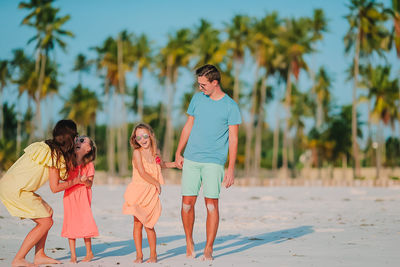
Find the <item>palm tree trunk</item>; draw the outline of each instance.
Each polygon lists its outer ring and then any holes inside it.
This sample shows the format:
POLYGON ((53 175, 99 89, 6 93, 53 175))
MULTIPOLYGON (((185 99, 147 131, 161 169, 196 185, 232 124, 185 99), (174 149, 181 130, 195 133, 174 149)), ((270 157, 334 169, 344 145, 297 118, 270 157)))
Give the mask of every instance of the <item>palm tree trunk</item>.
POLYGON ((323 123, 323 107, 320 99, 317 97, 316 101, 317 103, 317 115, 316 128, 319 130, 317 131, 321 130, 321 127, 323 123))
POLYGON ((94 117, 91 122, 90 125, 90 135, 93 140, 95 140, 96 133, 95 135, 96 127, 96 117, 94 117))
POLYGON ((276 123, 274 131, 273 140, 273 153, 272 164, 272 168, 275 174, 277 172, 278 162, 279 143, 280 122, 279 113, 278 108, 275 116, 276 118, 276 123))
POLYGON ((3 105, 3 91, 4 87, 3 85, 0 89, 0 139, 1 141, 4 137, 4 122, 3 105))
POLYGON ((344 152, 344 154, 342 154, 342 165, 343 175, 343 179, 346 179, 347 162, 347 156, 344 152))
POLYGON ((139 121, 143 121, 143 117, 144 103, 144 99, 142 87, 142 76, 140 76, 138 80, 138 113, 139 121))
POLYGON ((108 146, 107 147, 107 154, 108 172, 113 176, 114 176, 116 172, 115 169, 115 128, 112 127, 112 126, 108 126, 110 127, 107 127, 107 142, 108 146))
POLYGON ((122 124, 120 129, 118 132, 118 140, 117 145, 118 149, 118 153, 119 175, 126 175, 128 172, 128 154, 126 142, 127 138, 126 109, 124 100, 125 94, 125 74, 123 68, 123 44, 120 36, 117 41, 117 45, 118 75, 119 77, 118 82, 119 92, 121 96, 121 114, 122 124))
POLYGON ((21 134, 21 115, 19 111, 18 110, 17 117, 17 129, 16 146, 16 157, 18 158, 20 156, 21 150, 21 143, 22 139, 21 134))
POLYGON ((254 160, 254 164, 253 168, 255 176, 258 177, 261 163, 262 140, 262 131, 264 124, 265 115, 264 104, 266 100, 267 78, 267 74, 262 80, 261 88, 260 103, 256 128, 255 137, 255 143, 254 160))
POLYGON ((352 145, 354 165, 353 168, 353 177, 355 178, 360 176, 360 168, 359 155, 357 139, 357 89, 358 85, 359 65, 359 54, 360 46, 361 30, 359 26, 358 33, 356 42, 356 46, 354 62, 354 81, 352 97, 352 104, 353 102, 352 109, 352 145))
POLYGON ((172 75, 171 68, 169 65, 167 68, 167 99, 168 101, 166 106, 167 110, 166 123, 166 129, 164 137, 163 150, 163 158, 166 162, 171 160, 171 149, 173 141, 173 131, 172 118, 173 96, 174 96, 173 87, 171 79, 172 75))
POLYGON ((288 176, 288 155, 287 157, 288 149, 288 141, 289 121, 290 117, 291 93, 291 72, 292 68, 290 64, 287 76, 286 85, 285 107, 286 111, 285 124, 285 128, 283 134, 283 141, 282 162, 282 168, 284 173, 284 177, 287 178, 288 176))
POLYGON ((251 150, 253 138, 253 133, 254 121, 256 102, 257 91, 257 87, 259 72, 259 66, 257 63, 256 67, 254 83, 252 93, 251 92, 250 111, 249 121, 246 125, 247 130, 246 133, 245 155, 245 172, 248 177, 250 174, 252 155, 252 150, 251 150))
MULTIPOLYGON (((105 101, 104 99, 105 105, 105 113, 108 115, 106 129, 106 139, 107 161, 108 173, 112 175, 115 175, 115 148, 113 130, 111 123, 113 119, 112 112, 109 107, 110 107, 110 94, 111 94, 109 86, 110 82, 106 76, 104 83, 105 87, 104 92, 105 90, 105 101)), ((111 101, 115 98, 112 96, 111 101)))
POLYGON ((36 128, 35 135, 36 138, 41 138, 43 137, 43 133, 41 115, 41 109, 40 105, 41 105, 40 101, 41 97, 41 93, 43 85, 45 73, 45 69, 47 57, 45 53, 44 52, 41 56, 40 72, 38 84, 36 92, 35 102, 36 104, 36 120, 35 118, 36 123, 35 128, 36 128))
POLYGON ((239 80, 240 70, 240 62, 239 60, 235 60, 234 69, 235 74, 234 79, 234 86, 233 90, 234 96, 234 101, 239 104, 239 84, 240 78, 239 80))

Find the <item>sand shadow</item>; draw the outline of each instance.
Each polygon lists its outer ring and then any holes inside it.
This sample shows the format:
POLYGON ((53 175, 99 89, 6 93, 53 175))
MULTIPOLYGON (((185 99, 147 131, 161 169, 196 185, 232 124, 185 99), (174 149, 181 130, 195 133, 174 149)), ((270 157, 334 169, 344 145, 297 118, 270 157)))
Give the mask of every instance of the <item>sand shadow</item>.
POLYGON ((312 226, 302 226, 294 228, 286 229, 278 231, 261 234, 253 236, 242 236, 236 241, 230 244, 221 245, 227 241, 222 237, 215 243, 214 248, 214 252, 220 251, 222 250, 231 249, 221 254, 214 253, 217 255, 213 256, 216 258, 244 251, 252 248, 270 243, 277 244, 288 241, 310 234, 314 232, 312 226))
MULTIPOLYGON (((92 244, 92 249, 95 256, 93 261, 108 257, 117 256, 124 256, 132 253, 136 251, 133 239, 128 240, 111 242, 106 242, 98 244, 92 244)), ((186 237, 183 235, 173 235, 171 236, 165 236, 157 238, 157 246, 158 246, 181 239, 183 239, 186 237)), ((77 247, 76 250, 77 257, 81 257, 86 255, 86 249, 84 245, 83 246, 77 247)), ((149 246, 148 243, 147 238, 143 238, 142 248, 146 248, 149 246)), ((62 260, 70 258, 70 252, 67 256, 57 259, 62 260)), ((81 241, 79 238, 77 242, 81 241)))
MULTIPOLYGON (((270 243, 276 244, 291 240, 314 232, 311 226, 303 226, 299 227, 293 228, 251 236, 243 236, 238 234, 234 235, 217 236, 214 245, 214 257, 216 258, 232 254, 241 252, 252 248, 270 243), (221 254, 218 254, 218 251, 224 250, 229 249, 221 254), (229 242, 233 240, 230 244, 229 242)), ((160 261, 165 259, 179 255, 186 255, 186 246, 182 246, 175 248, 171 249, 157 256, 160 261)), ((205 244, 205 241, 200 243, 195 244, 195 250, 198 258, 201 254, 202 255, 205 244)))

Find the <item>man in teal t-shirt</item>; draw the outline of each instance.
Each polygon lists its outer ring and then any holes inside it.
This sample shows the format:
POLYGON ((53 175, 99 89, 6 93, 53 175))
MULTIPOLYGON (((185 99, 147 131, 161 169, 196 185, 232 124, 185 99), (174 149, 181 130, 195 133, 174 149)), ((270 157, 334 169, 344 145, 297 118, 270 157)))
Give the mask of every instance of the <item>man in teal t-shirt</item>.
POLYGON ((187 110, 188 118, 183 128, 176 153, 175 160, 177 167, 182 169, 182 206, 181 215, 186 237, 187 250, 186 251, 187 257, 195 258, 194 243, 192 235, 194 220, 194 208, 201 185, 203 189, 207 211, 207 239, 203 256, 203 260, 212 260, 213 245, 219 224, 219 216, 218 201, 222 182, 228 189, 234 182, 234 171, 237 151, 238 137, 238 127, 241 122, 241 117, 238 105, 220 88, 220 73, 214 65, 205 65, 196 70, 197 79, 200 91, 194 95, 187 110), (226 173, 223 168, 229 151, 229 161, 226 173), (184 156, 182 158, 182 151, 185 147, 184 156))

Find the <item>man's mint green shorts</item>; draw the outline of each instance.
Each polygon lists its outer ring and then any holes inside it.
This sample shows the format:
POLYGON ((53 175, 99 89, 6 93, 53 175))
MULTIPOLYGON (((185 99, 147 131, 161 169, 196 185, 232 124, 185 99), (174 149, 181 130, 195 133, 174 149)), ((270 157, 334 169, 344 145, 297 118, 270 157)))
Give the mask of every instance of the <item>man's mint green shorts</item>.
POLYGON ((182 171, 182 179, 181 188, 182 196, 198 196, 198 194, 202 184, 203 184, 203 193, 204 197, 209 198, 218 199, 219 197, 221 186, 224 176, 224 166, 214 163, 203 163, 191 161, 185 158, 182 171))

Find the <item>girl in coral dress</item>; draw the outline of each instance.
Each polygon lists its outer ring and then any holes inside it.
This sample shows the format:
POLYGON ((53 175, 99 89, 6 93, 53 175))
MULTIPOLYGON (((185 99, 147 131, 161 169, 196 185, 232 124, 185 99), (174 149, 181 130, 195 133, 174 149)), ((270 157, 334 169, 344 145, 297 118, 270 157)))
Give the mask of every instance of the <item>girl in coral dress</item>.
POLYGON ((53 138, 42 142, 35 142, 25 148, 24 153, 8 170, 0 180, 0 198, 7 209, 12 216, 29 219, 36 223, 35 227, 28 233, 12 262, 12 266, 33 266, 45 264, 51 264, 62 263, 49 257, 45 254, 45 245, 48 233, 53 224, 53 210, 35 191, 49 180, 49 185, 53 193, 57 193, 80 183, 79 178, 67 180, 67 172, 75 166, 74 140, 77 135, 77 128, 75 123, 71 120, 59 120, 53 130, 53 138), (34 264, 24 259, 28 253, 35 246, 34 264))
POLYGON ((81 262, 88 262, 94 257, 91 246, 91 237, 99 236, 98 229, 94 220, 91 208, 92 193, 91 189, 95 171, 93 162, 96 156, 96 147, 93 141, 89 138, 85 136, 81 136, 76 139, 75 152, 78 166, 69 172, 68 179, 73 179, 79 176, 82 183, 65 190, 63 201, 64 205, 64 218, 61 236, 68 238, 71 252, 71 262, 76 263, 77 261, 76 253, 75 249, 76 245, 76 238, 83 238, 86 248, 86 256, 81 262))
POLYGON ((132 182, 128 185, 124 196, 125 202, 123 206, 123 213, 133 215, 134 221, 133 235, 136 249, 136 258, 135 263, 140 263, 143 261, 142 244, 142 231, 144 226, 147 236, 150 249, 150 257, 147 262, 157 262, 156 243, 156 235, 154 227, 161 213, 161 205, 159 195, 161 192, 161 186, 164 182, 161 172, 161 168, 171 168, 176 167, 175 162, 163 162, 160 157, 153 129, 148 124, 140 123, 133 130, 130 139, 130 144, 134 150, 132 159, 133 169, 132 182))

